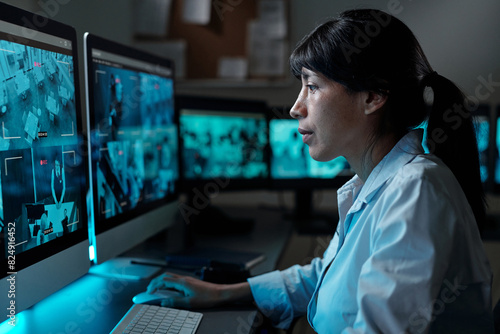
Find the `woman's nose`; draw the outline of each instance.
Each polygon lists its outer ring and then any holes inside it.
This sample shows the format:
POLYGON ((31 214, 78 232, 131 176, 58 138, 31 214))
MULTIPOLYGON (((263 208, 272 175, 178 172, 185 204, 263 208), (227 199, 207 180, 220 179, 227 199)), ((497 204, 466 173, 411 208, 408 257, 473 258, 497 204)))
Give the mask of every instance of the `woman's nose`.
POLYGON ((303 104, 302 95, 302 91, 297 98, 297 99, 292 107, 290 111, 290 116, 295 119, 303 118, 307 116, 307 110, 304 103, 303 104))

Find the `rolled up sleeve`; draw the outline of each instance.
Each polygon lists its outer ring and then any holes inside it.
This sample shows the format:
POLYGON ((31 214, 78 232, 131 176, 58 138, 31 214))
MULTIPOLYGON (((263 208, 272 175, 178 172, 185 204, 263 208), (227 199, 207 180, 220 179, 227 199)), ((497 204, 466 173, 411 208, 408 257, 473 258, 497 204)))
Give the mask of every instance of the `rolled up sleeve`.
POLYGON ((275 271, 254 277, 248 279, 254 299, 260 311, 271 320, 275 327, 285 329, 289 327, 294 318, 306 314, 308 305, 317 283, 318 277, 321 271, 323 262, 322 258, 314 258, 309 265, 302 266, 296 265, 282 271, 275 271))

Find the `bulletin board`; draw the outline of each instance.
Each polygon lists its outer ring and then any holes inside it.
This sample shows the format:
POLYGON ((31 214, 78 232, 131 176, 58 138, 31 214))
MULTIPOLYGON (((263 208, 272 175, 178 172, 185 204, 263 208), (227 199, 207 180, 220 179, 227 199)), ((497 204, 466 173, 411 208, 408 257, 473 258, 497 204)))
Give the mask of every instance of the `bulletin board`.
MULTIPOLYGON (((218 79, 217 71, 220 57, 246 57, 248 49, 248 24, 259 16, 259 0, 213 0, 212 2, 210 22, 206 25, 191 24, 183 22, 183 0, 173 0, 171 10, 171 16, 168 29, 168 40, 185 40, 187 44, 185 59, 185 80, 195 80, 218 79)), ((276 80, 285 79, 285 75, 280 78, 261 77, 256 79, 264 80, 276 80)), ((250 77, 246 79, 255 79, 250 77)))

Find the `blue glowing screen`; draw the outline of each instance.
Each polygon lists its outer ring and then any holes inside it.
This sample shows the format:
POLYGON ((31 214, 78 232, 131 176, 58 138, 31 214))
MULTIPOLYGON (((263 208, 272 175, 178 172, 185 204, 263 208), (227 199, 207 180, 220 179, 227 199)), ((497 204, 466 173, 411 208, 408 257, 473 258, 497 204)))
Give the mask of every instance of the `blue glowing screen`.
POLYGON ((477 142, 480 161, 480 170, 481 180, 483 183, 487 181, 489 176, 488 169, 489 140, 490 132, 490 125, 489 118, 485 116, 476 116, 475 120, 476 138, 477 142))
POLYGON ((500 117, 498 118, 497 119, 497 128, 495 142, 495 155, 494 153, 495 161, 495 169, 494 174, 495 182, 496 184, 500 184, 500 153, 499 155, 500 149, 500 133, 499 129, 500 123, 500 117))
POLYGON ((348 163, 343 156, 327 162, 320 162, 311 158, 307 145, 303 143, 302 137, 298 132, 298 121, 291 119, 271 119, 269 127, 269 133, 271 152, 271 177, 274 179, 288 179, 319 178, 330 179, 338 176, 353 175, 348 163))
POLYGON ((83 227, 81 212, 85 209, 81 191, 86 186, 85 169, 82 159, 82 138, 77 132, 80 106, 75 106, 74 66, 70 48, 62 48, 40 43, 30 46, 3 39, 0 43, 0 187, 0 230, 3 236, 0 240, 2 253, 12 254, 12 240, 15 239, 15 255, 71 233, 83 227))
POLYGON ((91 122, 92 132, 92 166, 96 219, 107 219, 136 209, 165 198, 174 193, 179 173, 177 157, 177 128, 174 117, 174 94, 173 79, 153 72, 149 73, 138 68, 123 66, 108 62, 101 62, 94 60, 93 118, 91 122))
POLYGON ((209 179, 217 177, 225 177, 243 179, 265 178, 269 174, 265 153, 268 143, 266 119, 264 113, 236 112, 219 112, 200 110, 182 110, 180 116, 180 131, 183 142, 183 171, 186 179, 209 179))

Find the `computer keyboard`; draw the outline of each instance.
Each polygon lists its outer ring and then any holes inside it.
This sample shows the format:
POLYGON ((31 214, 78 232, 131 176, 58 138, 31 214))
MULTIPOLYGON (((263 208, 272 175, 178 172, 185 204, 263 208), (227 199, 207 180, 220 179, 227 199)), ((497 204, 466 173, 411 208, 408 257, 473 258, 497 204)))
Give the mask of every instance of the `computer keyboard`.
POLYGON ((154 305, 134 304, 111 332, 111 334, 120 333, 134 334, 139 333, 146 333, 150 334, 157 333, 194 334, 196 331, 202 319, 202 313, 195 312, 164 307, 154 305))

